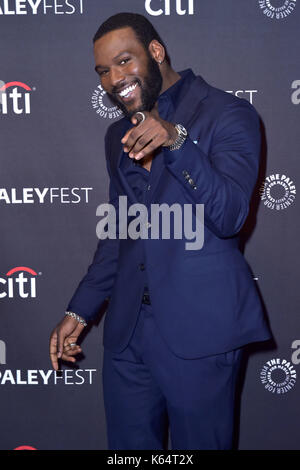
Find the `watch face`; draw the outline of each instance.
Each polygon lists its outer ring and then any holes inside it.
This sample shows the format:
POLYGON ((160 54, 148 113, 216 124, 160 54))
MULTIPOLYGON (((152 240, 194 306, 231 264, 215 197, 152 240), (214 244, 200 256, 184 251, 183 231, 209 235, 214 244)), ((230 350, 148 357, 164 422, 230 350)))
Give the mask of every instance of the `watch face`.
POLYGON ((178 124, 178 129, 179 127, 180 133, 181 133, 185 136, 187 136, 187 132, 185 128, 182 126, 184 125, 178 124))

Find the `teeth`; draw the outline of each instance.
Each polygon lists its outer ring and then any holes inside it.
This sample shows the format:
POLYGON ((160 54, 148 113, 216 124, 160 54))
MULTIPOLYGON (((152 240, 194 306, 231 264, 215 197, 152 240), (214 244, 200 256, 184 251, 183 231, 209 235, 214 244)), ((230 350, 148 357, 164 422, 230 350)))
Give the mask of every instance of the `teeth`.
POLYGON ((135 85, 130 86, 123 90, 119 93, 119 96, 124 97, 128 95, 130 93, 137 87, 137 83, 133 84, 135 85))

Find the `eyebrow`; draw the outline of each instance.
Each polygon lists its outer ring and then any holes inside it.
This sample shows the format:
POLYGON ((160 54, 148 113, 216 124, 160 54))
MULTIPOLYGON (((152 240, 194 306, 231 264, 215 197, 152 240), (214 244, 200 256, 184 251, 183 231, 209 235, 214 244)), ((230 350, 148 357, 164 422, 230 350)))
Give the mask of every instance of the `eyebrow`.
MULTIPOLYGON (((122 52, 118 54, 118 55, 113 58, 113 61, 117 60, 119 57, 125 54, 129 54, 130 53, 126 51, 122 51, 122 52)), ((94 69, 95 69, 96 73, 97 71, 97 69, 100 68, 102 69, 107 67, 100 65, 102 64, 97 64, 99 65, 96 65, 94 69)))

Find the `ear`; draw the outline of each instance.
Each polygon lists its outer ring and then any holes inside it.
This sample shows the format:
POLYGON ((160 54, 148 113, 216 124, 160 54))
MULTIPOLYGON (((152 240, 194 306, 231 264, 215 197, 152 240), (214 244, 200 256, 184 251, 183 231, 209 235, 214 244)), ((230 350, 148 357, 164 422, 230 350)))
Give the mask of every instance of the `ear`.
POLYGON ((165 58, 165 50, 163 46, 155 39, 151 41, 149 45, 149 52, 153 59, 157 61, 160 65, 164 60, 165 58))

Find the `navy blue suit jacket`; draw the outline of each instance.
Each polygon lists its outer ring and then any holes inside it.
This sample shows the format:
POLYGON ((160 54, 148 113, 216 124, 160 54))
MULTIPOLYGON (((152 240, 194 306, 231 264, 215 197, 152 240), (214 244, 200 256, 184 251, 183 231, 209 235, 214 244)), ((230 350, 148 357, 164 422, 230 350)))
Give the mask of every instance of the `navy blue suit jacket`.
MULTIPOLYGON (((271 335, 264 316, 256 287, 248 266, 238 247, 238 234, 247 217, 251 195, 257 178, 260 152, 260 139, 259 118, 253 106, 247 101, 233 96, 209 85, 200 77, 192 74, 176 106, 173 122, 183 124, 190 134, 181 148, 172 152, 164 147, 152 165, 150 203, 204 204, 205 225, 204 230, 204 244, 201 250, 189 251, 185 249, 186 239, 154 240, 110 239, 100 240, 92 263, 67 308, 88 320, 94 318, 106 297, 110 298, 104 326, 104 346, 113 351, 120 352, 127 346, 136 323, 144 287, 144 274, 140 269, 141 262, 145 266, 154 316, 161 334, 172 351, 181 358, 194 358, 225 352, 249 343, 269 339, 271 335)), ((118 196, 124 195, 128 196, 128 204, 136 202, 135 196, 125 177, 121 163, 124 156, 120 140, 132 123, 124 118, 109 127, 105 140, 107 166, 110 178, 110 201, 118 210, 118 196)))

